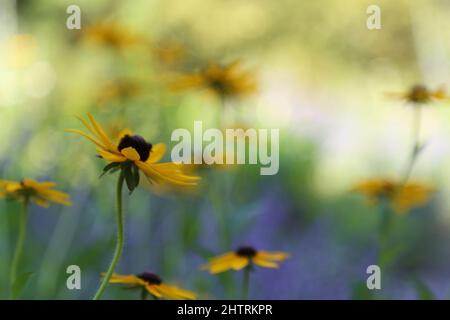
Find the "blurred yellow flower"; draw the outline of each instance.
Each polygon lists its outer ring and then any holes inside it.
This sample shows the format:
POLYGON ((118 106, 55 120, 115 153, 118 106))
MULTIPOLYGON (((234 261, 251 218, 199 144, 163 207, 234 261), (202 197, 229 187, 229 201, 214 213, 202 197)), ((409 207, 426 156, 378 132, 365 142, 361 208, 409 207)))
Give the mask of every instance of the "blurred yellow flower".
POLYGON ((196 299, 196 294, 190 291, 184 290, 172 285, 168 285, 163 282, 159 276, 153 273, 145 272, 137 275, 125 275, 113 274, 109 282, 112 283, 126 284, 137 287, 142 287, 155 298, 160 299, 162 298, 167 299, 179 300, 192 299, 196 299))
POLYGON ((28 202, 30 201, 42 207, 48 208, 51 202, 68 206, 71 205, 69 194, 52 189, 57 185, 53 182, 38 182, 32 179, 24 179, 20 182, 4 180, 0 180, 0 198, 12 198, 20 202, 28 202))
POLYGON ((377 203, 385 199, 389 202, 392 208, 399 214, 404 214, 413 208, 422 206, 429 202, 434 189, 428 186, 418 183, 409 183, 403 184, 385 179, 370 179, 357 184, 353 189, 353 191, 363 194, 369 199, 370 203, 377 203))
POLYGON ((153 53, 159 62, 168 66, 172 66, 181 62, 182 62, 186 54, 186 50, 184 46, 180 43, 175 41, 171 41, 165 40, 167 41, 161 41, 153 46, 152 49, 153 53))
POLYGON ((235 97, 247 95, 256 92, 256 82, 254 76, 250 73, 241 70, 241 66, 239 62, 235 62, 226 65, 212 64, 196 73, 183 75, 171 85, 172 89, 178 91, 187 90, 197 88, 205 88, 213 92, 221 97, 235 97))
POLYGON ((431 90, 423 85, 419 84, 411 87, 408 91, 401 93, 387 93, 387 96, 390 97, 400 99, 410 103, 417 104, 426 104, 435 101, 439 101, 448 100, 450 97, 446 93, 444 88, 442 87, 435 90, 431 90))
POLYGON ((208 270, 210 274, 215 274, 227 271, 232 269, 237 271, 253 264, 266 268, 279 268, 279 262, 283 261, 289 257, 289 254, 284 252, 277 252, 259 251, 252 247, 244 246, 233 252, 229 252, 213 258, 209 260, 209 262, 201 267, 202 270, 208 270))
POLYGON ((110 171, 114 172, 120 169, 124 170, 126 183, 131 192, 139 183, 139 170, 143 172, 150 181, 154 183, 165 183, 180 186, 189 186, 196 185, 200 177, 188 175, 183 172, 183 164, 177 164, 172 162, 164 163, 157 163, 163 156, 166 150, 166 146, 162 143, 154 145, 148 142, 142 137, 138 135, 134 135, 129 129, 124 129, 120 134, 118 142, 113 142, 107 135, 104 130, 89 113, 89 122, 80 117, 80 120, 92 135, 92 137, 80 130, 70 129, 65 131, 77 133, 81 135, 96 145, 98 155, 105 160, 111 162, 104 168, 104 173, 110 171))
POLYGON ((104 105, 112 101, 118 100, 120 101, 125 100, 138 95, 141 93, 141 88, 137 82, 132 81, 125 79, 117 79, 117 80, 110 82, 106 84, 100 89, 97 97, 97 101, 99 105, 104 105))
POLYGON ((101 45, 107 46, 118 50, 125 49, 131 46, 138 44, 142 40, 140 38, 132 33, 125 27, 115 22, 101 22, 86 27, 82 29, 82 38, 87 41, 101 45))

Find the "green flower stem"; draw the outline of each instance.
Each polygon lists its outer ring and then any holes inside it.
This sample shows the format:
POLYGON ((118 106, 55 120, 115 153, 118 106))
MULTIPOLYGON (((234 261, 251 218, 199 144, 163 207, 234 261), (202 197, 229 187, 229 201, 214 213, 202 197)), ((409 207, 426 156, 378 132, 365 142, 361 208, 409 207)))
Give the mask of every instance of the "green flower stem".
POLYGON ((251 264, 250 264, 244 268, 243 273, 242 293, 242 299, 244 300, 248 300, 249 294, 249 287, 250 275, 252 268, 251 264))
POLYGON ((108 270, 102 280, 101 284, 96 293, 93 299, 95 300, 99 300, 103 294, 106 288, 118 262, 122 254, 124 242, 124 224, 122 202, 122 192, 124 180, 124 174, 122 169, 120 173, 117 184, 116 194, 117 218, 117 241, 115 250, 114 255, 108 270))
POLYGON ((420 130, 421 126, 422 108, 420 105, 414 107, 415 108, 412 131, 413 137, 413 149, 402 180, 402 186, 408 181, 414 166, 417 160, 418 156, 422 150, 423 146, 420 141, 420 130))
POLYGON ((19 223, 19 231, 18 238, 11 266, 10 277, 10 291, 11 299, 13 292, 13 287, 16 280, 17 276, 18 269, 22 255, 25 240, 26 236, 27 227, 28 213, 29 200, 25 198, 22 208, 20 212, 19 223))
POLYGON ((145 287, 142 287, 140 296, 141 300, 147 300, 148 293, 145 287))

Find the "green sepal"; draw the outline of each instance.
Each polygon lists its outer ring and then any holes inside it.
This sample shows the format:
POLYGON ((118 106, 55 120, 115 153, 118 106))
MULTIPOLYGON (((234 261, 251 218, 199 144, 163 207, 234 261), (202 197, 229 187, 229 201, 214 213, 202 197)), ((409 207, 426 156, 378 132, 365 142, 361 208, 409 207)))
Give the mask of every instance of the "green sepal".
POLYGON ((106 173, 113 173, 120 169, 121 163, 117 162, 113 162, 111 163, 110 163, 103 168, 103 171, 99 178, 103 177, 106 173))
POLYGON ((132 163, 126 163, 122 168, 127 186, 131 194, 138 185, 139 183, 139 169, 132 163))

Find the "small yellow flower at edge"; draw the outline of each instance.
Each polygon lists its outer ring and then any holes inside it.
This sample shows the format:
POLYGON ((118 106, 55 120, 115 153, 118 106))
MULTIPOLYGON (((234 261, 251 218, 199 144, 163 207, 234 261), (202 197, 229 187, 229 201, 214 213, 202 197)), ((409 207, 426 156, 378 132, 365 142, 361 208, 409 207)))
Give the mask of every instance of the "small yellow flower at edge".
POLYGON ((21 202, 30 201, 42 207, 48 208, 51 202, 68 206, 71 205, 69 194, 52 189, 57 185, 53 182, 38 182, 32 179, 24 179, 21 181, 0 180, 0 198, 11 198, 21 202))
POLYGON ((387 97, 397 98, 416 105, 425 104, 435 101, 440 101, 449 100, 450 98, 446 93, 443 87, 433 90, 429 89, 423 85, 419 84, 411 87, 408 91, 400 93, 387 93, 387 97))
POLYGON ((126 284, 133 286, 145 288, 145 290, 149 293, 154 297, 158 299, 164 298, 165 299, 183 300, 188 299, 196 299, 196 294, 192 292, 182 289, 172 285, 165 284, 159 276, 153 273, 146 272, 136 275, 125 275, 113 274, 109 282, 111 283, 126 284))
POLYGON ((412 208, 423 206, 429 202, 432 194, 435 190, 431 187, 420 183, 413 182, 404 184, 404 185, 394 181, 386 179, 369 179, 358 184, 351 190, 365 195, 372 204, 387 199, 389 203, 396 213, 403 214, 407 213, 412 208))
POLYGON ((284 252, 275 252, 261 251, 249 246, 243 246, 233 252, 229 252, 211 259, 205 265, 201 266, 201 270, 206 270, 213 274, 224 272, 232 269, 237 271, 253 264, 265 268, 279 268, 279 262, 283 261, 289 257, 289 254, 284 252))

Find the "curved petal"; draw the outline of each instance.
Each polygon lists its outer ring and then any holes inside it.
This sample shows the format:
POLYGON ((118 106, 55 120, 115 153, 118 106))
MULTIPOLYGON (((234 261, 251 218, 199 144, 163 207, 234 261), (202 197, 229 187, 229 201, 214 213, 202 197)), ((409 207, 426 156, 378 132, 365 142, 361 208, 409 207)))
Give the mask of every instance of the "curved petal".
POLYGON ((109 137, 108 137, 103 129, 100 125, 94 118, 91 114, 88 114, 88 116, 93 128, 97 134, 98 138, 100 138, 100 139, 108 149, 108 150, 115 151, 117 148, 115 144, 113 144, 109 137))
POLYGON ((282 261, 288 258, 289 256, 289 254, 285 252, 277 252, 279 251, 273 252, 264 251, 260 251, 257 253, 257 257, 265 260, 276 261, 282 261))
POLYGON ((164 155, 166 151, 166 145, 162 143, 160 143, 152 146, 152 148, 149 157, 146 162, 149 163, 155 163, 161 160, 164 155))
MULTIPOLYGON (((143 285, 145 282, 136 276, 134 275, 125 275, 113 274, 110 279, 109 282, 112 283, 117 283, 135 285, 143 285)), ((101 275, 104 276, 104 274, 101 275)))
POLYGON ((111 162, 123 162, 127 161, 127 158, 123 155, 121 154, 119 155, 105 150, 99 149, 97 151, 100 156, 104 159, 111 162))
POLYGON ((192 292, 182 289, 172 285, 168 285, 163 283, 163 284, 158 285, 158 289, 161 294, 165 297, 169 299, 183 300, 186 299, 196 299, 196 295, 192 292))
POLYGON ((253 263, 262 267, 267 268, 278 268, 278 264, 275 262, 263 259, 263 258, 256 256, 252 258, 253 263))
POLYGON ((129 147, 122 149, 121 152, 126 158, 132 161, 138 161, 140 158, 140 156, 138 152, 132 147, 129 147))

